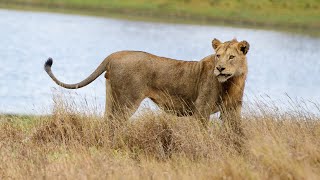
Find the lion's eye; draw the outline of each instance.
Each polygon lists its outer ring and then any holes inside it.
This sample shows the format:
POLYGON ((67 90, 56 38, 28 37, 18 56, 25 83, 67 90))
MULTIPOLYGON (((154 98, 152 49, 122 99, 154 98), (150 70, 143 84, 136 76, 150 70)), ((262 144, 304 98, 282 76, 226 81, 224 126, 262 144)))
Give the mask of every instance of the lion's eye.
POLYGON ((218 58, 220 58, 220 55, 218 54, 215 56, 218 58))
POLYGON ((229 59, 234 59, 234 57, 236 56, 230 55, 229 59))

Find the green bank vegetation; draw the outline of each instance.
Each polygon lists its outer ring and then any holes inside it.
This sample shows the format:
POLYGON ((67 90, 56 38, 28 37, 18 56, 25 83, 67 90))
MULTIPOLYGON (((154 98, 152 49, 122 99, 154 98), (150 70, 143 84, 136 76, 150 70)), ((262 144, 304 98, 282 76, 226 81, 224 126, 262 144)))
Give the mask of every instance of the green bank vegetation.
POLYGON ((222 127, 218 122, 213 122, 208 128, 204 128, 199 120, 188 117, 181 118, 168 114, 146 113, 132 121, 117 119, 108 122, 88 109, 85 114, 68 103, 60 101, 56 104, 52 115, 39 117, 25 116, 0 116, 0 179, 132 179, 320 179, 320 118, 301 110, 284 113, 279 113, 276 109, 270 108, 265 105, 256 106, 250 113, 245 113, 243 119, 244 136, 240 138, 222 127), (239 143, 241 148, 239 152, 239 143))
POLYGON ((221 24, 237 26, 264 27, 262 28, 283 29, 299 32, 308 32, 312 34, 318 34, 320 27, 320 0, 267 0, 232 0, 228 1, 216 0, 156 0, 152 1, 142 0, 87 0, 8 0, 0 0, 1 7, 12 7, 26 9, 30 8, 53 11, 63 11, 96 15, 113 16, 134 19, 163 21, 202 24, 221 24))

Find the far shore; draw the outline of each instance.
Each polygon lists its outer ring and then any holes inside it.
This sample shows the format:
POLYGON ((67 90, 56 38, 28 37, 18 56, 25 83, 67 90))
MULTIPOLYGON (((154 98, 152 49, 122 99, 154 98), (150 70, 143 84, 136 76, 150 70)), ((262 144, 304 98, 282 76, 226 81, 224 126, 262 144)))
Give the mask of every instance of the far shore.
MULTIPOLYGON (((316 23, 313 19, 316 17, 303 17, 307 20, 303 21, 304 20, 293 22, 287 21, 273 17, 267 20, 260 17, 243 18, 231 16, 229 11, 225 16, 206 14, 197 13, 197 11, 193 12, 186 11, 176 12, 168 10, 163 11, 158 8, 154 8, 132 7, 128 6, 124 3, 119 5, 109 6, 104 5, 100 6, 97 4, 92 4, 85 6, 79 3, 69 4, 58 3, 58 4, 48 1, 31 1, 25 2, 17 0, 15 1, 6 1, 0 0, 0 8, 30 11, 51 12, 97 16, 131 20, 173 23, 206 25, 230 26, 235 27, 255 28, 259 29, 274 30, 303 34, 314 36, 320 36, 320 21, 316 23)), ((254 11, 249 13, 255 14, 254 11)))

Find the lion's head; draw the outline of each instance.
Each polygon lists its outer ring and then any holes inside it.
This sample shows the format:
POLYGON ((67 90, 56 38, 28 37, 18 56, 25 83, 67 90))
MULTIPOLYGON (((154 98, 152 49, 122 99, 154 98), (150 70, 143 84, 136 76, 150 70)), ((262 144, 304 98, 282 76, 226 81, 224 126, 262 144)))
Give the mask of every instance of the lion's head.
POLYGON ((214 73, 218 79, 219 82, 226 82, 229 78, 243 75, 243 74, 247 73, 247 66, 246 55, 249 49, 249 44, 247 41, 243 41, 239 42, 235 39, 222 43, 219 40, 215 39, 212 41, 212 45, 216 53, 214 57, 215 58, 215 62, 214 73))

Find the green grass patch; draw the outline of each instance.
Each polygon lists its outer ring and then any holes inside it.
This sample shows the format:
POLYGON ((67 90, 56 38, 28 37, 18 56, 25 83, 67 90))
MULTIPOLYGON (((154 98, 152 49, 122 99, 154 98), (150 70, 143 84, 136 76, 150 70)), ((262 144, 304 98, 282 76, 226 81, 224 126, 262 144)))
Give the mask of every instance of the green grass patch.
POLYGON ((79 13, 112 16, 119 15, 119 17, 123 17, 146 20, 166 21, 188 23, 203 24, 234 25, 239 26, 261 27, 269 29, 285 29, 298 32, 316 33, 320 28, 320 1, 316 0, 307 0, 303 1, 299 0, 262 0, 258 1, 252 0, 233 0, 229 1, 215 0, 156 0, 152 1, 140 0, 123 0, 119 1, 115 0, 109 0, 107 1, 101 0, 36 0, 0 0, 0 6, 5 7, 34 8, 39 8, 43 10, 76 11, 79 13))
POLYGON ((40 120, 44 118, 44 116, 23 115, 7 114, 3 114, 1 115, 0 116, 0 123, 7 123, 13 126, 14 127, 27 132, 31 130, 40 120))

